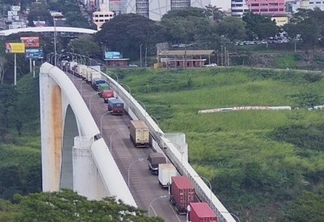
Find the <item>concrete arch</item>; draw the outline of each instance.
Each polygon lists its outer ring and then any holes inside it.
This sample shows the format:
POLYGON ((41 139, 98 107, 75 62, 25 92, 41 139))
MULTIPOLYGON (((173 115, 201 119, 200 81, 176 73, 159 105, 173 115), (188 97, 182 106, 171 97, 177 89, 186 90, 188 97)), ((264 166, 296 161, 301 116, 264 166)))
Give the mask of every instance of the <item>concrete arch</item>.
POLYGON ((100 139, 100 132, 83 99, 71 81, 62 70, 48 63, 44 63, 41 67, 40 72, 40 92, 41 132, 43 191, 57 191, 63 188, 71 188, 78 193, 91 199, 100 199, 107 196, 115 196, 131 206, 137 206, 108 148, 103 139, 100 139), (64 136, 70 136, 70 141, 64 141, 64 136), (72 127, 70 132, 65 131, 66 127, 72 127), (68 167, 71 171, 72 166, 72 172, 69 173, 65 171, 68 167), (71 174, 73 179, 72 181, 67 179, 71 174), (74 122, 72 113, 74 115, 74 122), (71 155, 65 157, 64 155, 71 155))
MULTIPOLYGON (((55 30, 55 28, 53 27, 27 27, 29 28, 24 28, 14 29, 4 30, 0 31, 0 36, 7 36, 13 34, 27 32, 36 32, 40 33, 49 32, 54 32, 55 30)), ((82 28, 68 27, 56 27, 56 30, 58 32, 75 33, 90 34, 94 34, 98 31, 96 30, 82 28)))

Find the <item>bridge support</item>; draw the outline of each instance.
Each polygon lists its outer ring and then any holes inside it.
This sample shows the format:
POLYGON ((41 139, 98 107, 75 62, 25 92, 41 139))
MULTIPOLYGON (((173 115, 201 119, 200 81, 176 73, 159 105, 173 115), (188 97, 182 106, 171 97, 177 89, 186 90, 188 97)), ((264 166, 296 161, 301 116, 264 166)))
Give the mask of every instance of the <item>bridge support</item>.
POLYGON ((86 196, 90 199, 101 199, 108 196, 108 194, 105 190, 105 188, 103 184, 96 166, 93 160, 90 148, 93 142, 90 138, 78 136, 74 138, 74 145, 72 153, 73 157, 73 190, 81 195, 86 196))

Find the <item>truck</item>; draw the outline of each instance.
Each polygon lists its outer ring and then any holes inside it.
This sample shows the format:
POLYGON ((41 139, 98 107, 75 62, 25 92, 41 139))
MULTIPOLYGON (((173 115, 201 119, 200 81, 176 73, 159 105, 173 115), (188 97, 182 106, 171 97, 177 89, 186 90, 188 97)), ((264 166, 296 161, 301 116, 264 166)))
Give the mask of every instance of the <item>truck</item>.
POLYGON ((108 111, 111 111, 111 114, 122 115, 123 115, 124 111, 124 103, 118 99, 116 98, 111 98, 109 99, 108 100, 108 111))
POLYGON ((108 84, 106 83, 100 83, 102 84, 98 84, 98 94, 101 98, 102 96, 102 94, 104 90, 110 90, 110 88, 108 84))
POLYGON ((192 203, 189 203, 188 211, 189 209, 188 216, 188 222, 217 222, 217 218, 216 215, 209 206, 206 202, 190 202, 192 203))
POLYGON ((104 90, 102 93, 102 98, 103 98, 105 103, 108 103, 108 99, 115 97, 114 96, 114 91, 112 90, 104 90))
POLYGON ((101 77, 101 73, 99 71, 95 71, 90 69, 89 72, 90 74, 86 77, 88 78, 87 81, 88 83, 92 83, 92 80, 95 79, 100 79, 101 77))
POLYGON ((136 147, 148 147, 150 146, 149 139, 149 130, 147 126, 143 121, 139 120, 131 120, 129 130, 130 128, 130 139, 136 147))
POLYGON ((158 175, 158 168, 159 164, 166 163, 166 158, 164 154, 163 153, 153 152, 149 154, 148 155, 148 166, 151 173, 151 174, 156 175, 158 175))
POLYGON ((92 88, 96 91, 98 91, 98 85, 101 84, 107 84, 105 80, 103 79, 98 79, 94 78, 92 81, 92 88))
POLYGON ((172 165, 174 164, 168 163, 163 163, 158 165, 158 179, 159 183, 162 187, 163 188, 168 188, 171 183, 172 176, 173 177, 178 175, 176 168, 172 165))
POLYGON ((192 202, 196 202, 196 194, 194 186, 192 184, 189 179, 185 176, 175 176, 177 177, 172 177, 171 181, 170 190, 170 199, 169 199, 171 203, 175 208, 178 214, 186 214, 187 212, 187 206, 192 202))

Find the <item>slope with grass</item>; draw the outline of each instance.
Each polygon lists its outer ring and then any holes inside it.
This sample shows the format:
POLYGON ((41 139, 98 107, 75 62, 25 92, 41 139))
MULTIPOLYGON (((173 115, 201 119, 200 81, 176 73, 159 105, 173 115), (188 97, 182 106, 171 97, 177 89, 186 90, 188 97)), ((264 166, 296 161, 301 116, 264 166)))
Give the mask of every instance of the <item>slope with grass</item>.
POLYGON ((288 70, 279 72, 268 70, 263 71, 251 69, 202 69, 197 70, 117 70, 120 80, 129 86, 136 98, 145 103, 148 112, 156 118, 165 132, 183 132, 187 135, 190 162, 197 171, 212 182, 213 191, 227 207, 229 211, 236 213, 244 221, 281 221, 285 215, 285 211, 291 207, 304 190, 316 191, 323 182, 324 176, 323 148, 324 136, 322 132, 324 126, 323 111, 319 110, 307 111, 307 107, 324 103, 324 81, 321 74, 297 73, 288 70), (196 113, 201 109, 247 105, 288 105, 299 109, 280 111, 249 111, 202 114, 196 113))

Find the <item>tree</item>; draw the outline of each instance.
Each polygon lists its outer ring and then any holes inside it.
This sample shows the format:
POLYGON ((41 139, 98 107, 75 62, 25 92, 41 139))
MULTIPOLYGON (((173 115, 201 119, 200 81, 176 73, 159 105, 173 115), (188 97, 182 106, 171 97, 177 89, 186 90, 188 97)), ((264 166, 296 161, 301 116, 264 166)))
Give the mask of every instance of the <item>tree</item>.
POLYGON ((75 11, 76 12, 69 12, 65 14, 65 18, 66 18, 65 24, 66 24, 72 27, 89 28, 89 23, 87 19, 79 12, 75 11))
POLYGON ((54 222, 86 221, 100 222, 103 221, 122 221, 145 222, 162 222, 162 218, 152 217, 146 217, 142 211, 131 206, 126 205, 112 198, 105 198, 104 200, 96 201, 90 201, 74 192, 69 190, 64 190, 60 192, 46 193, 40 193, 30 194, 26 196, 15 195, 14 200, 14 205, 0 199, 0 214, 5 216, 9 214, 16 221, 54 222))
POLYGON ((142 16, 130 13, 132 14, 125 14, 119 15, 115 17, 109 21, 103 24, 102 30, 96 33, 95 37, 95 41, 101 44, 106 47, 110 51, 119 51, 123 53, 125 57, 129 57, 134 59, 139 57, 139 49, 141 44, 148 47, 148 49, 153 49, 148 51, 148 56, 154 55, 155 51, 155 44, 164 40, 165 31, 163 26, 156 22, 142 16))
POLYGON ((244 15, 242 19, 246 24, 247 36, 250 40, 259 39, 261 40, 264 39, 275 36, 278 32, 278 28, 276 25, 275 21, 272 21, 270 17, 267 17, 259 14, 255 14, 251 12, 244 15))
POLYGON ((216 7, 218 6, 213 6, 209 4, 208 6, 207 4, 205 11, 204 9, 204 13, 207 18, 211 18, 213 22, 219 23, 220 22, 226 18, 226 13, 220 10, 221 8, 216 7))
POLYGON ((4 84, 0 86, 0 120, 1 126, 8 129, 10 125, 13 121, 13 117, 14 109, 16 105, 17 96, 17 92, 14 86, 4 84))
POLYGON ((88 56, 93 58, 100 57, 100 48, 96 42, 94 42, 91 36, 83 35, 85 36, 80 36, 79 38, 70 40, 68 47, 69 51, 72 51, 76 53, 88 56))
POLYGON ((223 35, 231 41, 240 40, 245 38, 246 34, 245 23, 242 19, 234 17, 228 17, 223 20, 223 21, 219 23, 218 28, 217 27, 219 35, 223 35))
POLYGON ((45 21, 47 25, 53 25, 53 21, 52 17, 49 12, 46 4, 40 3, 38 4, 32 4, 30 8, 30 11, 27 17, 28 22, 28 26, 34 26, 34 25, 33 21, 37 21, 42 20, 40 21, 45 21))

